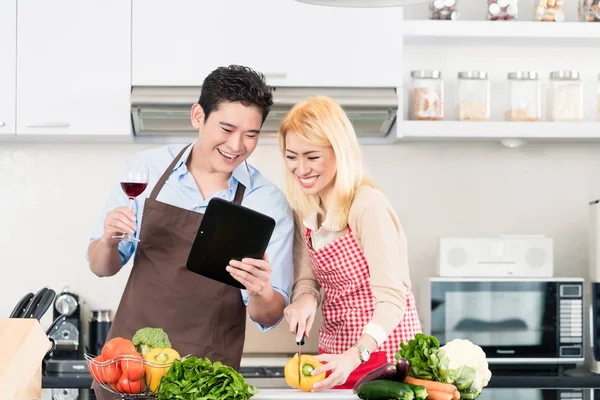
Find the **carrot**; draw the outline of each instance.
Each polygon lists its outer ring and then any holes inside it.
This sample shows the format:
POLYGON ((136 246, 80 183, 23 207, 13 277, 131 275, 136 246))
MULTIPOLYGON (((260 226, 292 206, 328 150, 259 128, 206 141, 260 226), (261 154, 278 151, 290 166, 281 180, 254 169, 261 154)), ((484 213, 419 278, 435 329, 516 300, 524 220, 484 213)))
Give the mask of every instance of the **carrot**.
POLYGON ((429 391, 428 389, 428 395, 427 399, 430 400, 452 400, 453 398, 452 394, 446 392, 436 391, 429 391))
MULTIPOLYGON (((404 381, 411 384, 424 386, 428 391, 435 391, 447 393, 451 395, 457 390, 455 386, 450 384, 443 383, 429 380, 419 379, 413 377, 407 376, 404 381)), ((448 398, 452 400, 452 396, 448 398)))

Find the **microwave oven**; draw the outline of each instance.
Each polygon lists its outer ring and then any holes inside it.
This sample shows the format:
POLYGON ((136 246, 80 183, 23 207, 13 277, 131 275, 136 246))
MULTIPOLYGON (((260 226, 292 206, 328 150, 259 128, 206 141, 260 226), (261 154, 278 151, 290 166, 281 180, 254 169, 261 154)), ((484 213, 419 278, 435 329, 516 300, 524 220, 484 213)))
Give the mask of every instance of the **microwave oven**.
POLYGON ((483 348, 490 365, 551 365, 564 368, 571 367, 584 361, 583 301, 584 297, 584 280, 580 278, 457 278, 438 277, 430 279, 430 332, 442 345, 456 338, 467 339, 483 348))

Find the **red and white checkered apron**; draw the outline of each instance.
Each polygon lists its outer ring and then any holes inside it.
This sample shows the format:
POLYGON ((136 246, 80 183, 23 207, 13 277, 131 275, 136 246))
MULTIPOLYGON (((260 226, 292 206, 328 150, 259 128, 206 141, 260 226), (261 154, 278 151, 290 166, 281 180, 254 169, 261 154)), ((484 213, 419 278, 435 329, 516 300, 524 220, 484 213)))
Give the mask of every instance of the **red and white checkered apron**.
MULTIPOLYGON (((311 242, 311 230, 307 228, 305 236, 314 274, 324 291, 322 310, 324 319, 319 331, 320 353, 339 354, 344 352, 360 339, 366 326, 372 318, 375 308, 375 298, 372 293, 369 280, 370 276, 369 266, 362 250, 356 241, 348 225, 348 232, 333 242, 318 250, 313 249, 311 242)), ((352 373, 343 388, 352 387, 357 380, 368 371, 386 362, 394 362, 394 356, 400 347, 401 342, 408 343, 421 329, 413 294, 407 286, 406 291, 406 312, 401 322, 392 332, 384 343, 371 356, 370 360, 355 370, 359 375, 352 373)))

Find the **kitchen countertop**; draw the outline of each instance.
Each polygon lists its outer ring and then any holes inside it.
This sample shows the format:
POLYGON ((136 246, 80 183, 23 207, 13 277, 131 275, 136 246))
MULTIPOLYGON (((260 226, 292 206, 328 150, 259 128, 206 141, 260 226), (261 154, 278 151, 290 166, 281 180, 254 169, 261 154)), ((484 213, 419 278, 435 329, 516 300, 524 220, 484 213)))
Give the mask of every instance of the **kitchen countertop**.
POLYGON ((353 400, 358 399, 358 396, 352 393, 352 390, 334 390, 315 393, 310 393, 302 392, 296 389, 263 389, 251 399, 256 400, 301 400, 324 399, 347 400, 353 400))
MULTIPOLYGON (((521 375, 515 376, 497 375, 493 375, 487 388, 578 388, 595 388, 600 389, 600 375, 594 375, 584 370, 567 371, 573 375, 555 376, 525 376, 521 375)), ((43 376, 42 383, 42 388, 90 388, 92 379, 89 373, 70 373, 68 374, 55 374, 43 376)), ((248 383, 252 384, 260 388, 277 388, 282 389, 287 387, 287 386, 282 376, 270 378, 257 376, 243 373, 248 383)))

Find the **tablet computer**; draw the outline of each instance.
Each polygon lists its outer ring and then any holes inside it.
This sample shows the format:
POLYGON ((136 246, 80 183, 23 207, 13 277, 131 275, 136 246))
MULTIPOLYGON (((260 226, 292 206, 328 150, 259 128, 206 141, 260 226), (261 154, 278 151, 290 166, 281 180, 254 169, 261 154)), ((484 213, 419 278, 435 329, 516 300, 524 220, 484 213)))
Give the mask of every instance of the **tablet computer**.
POLYGON ((235 203, 218 198, 213 198, 209 202, 190 252, 186 266, 188 270, 222 283, 242 289, 246 289, 243 285, 232 277, 226 269, 231 259, 238 260, 246 258, 262 259, 265 253, 275 227, 275 220, 271 217, 235 203))

